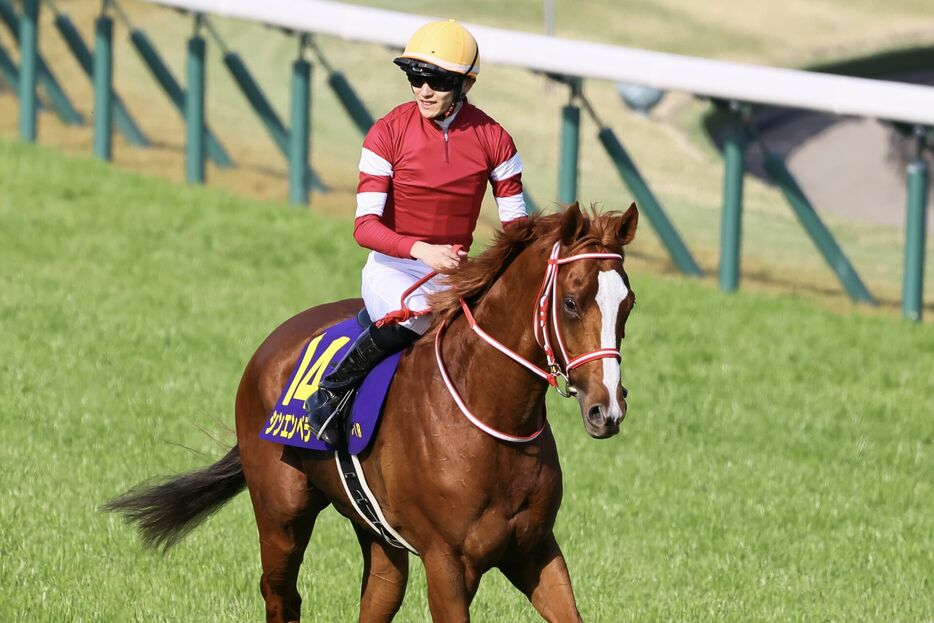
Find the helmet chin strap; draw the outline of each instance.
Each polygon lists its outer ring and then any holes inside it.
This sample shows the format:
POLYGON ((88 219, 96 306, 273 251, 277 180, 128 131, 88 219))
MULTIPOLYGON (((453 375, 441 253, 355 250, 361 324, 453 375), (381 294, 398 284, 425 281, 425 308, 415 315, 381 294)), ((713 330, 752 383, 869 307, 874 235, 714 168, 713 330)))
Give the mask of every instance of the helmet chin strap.
POLYGON ((478 48, 470 65, 460 81, 455 91, 451 106, 449 108, 440 118, 443 120, 448 118, 456 109, 459 103, 465 99, 466 95, 462 92, 465 81, 469 79, 469 75, 476 63, 479 52, 478 48))
POLYGON ((439 115, 438 119, 443 121, 451 116, 457 109, 458 105, 462 100, 462 96, 458 93, 452 101, 452 103, 448 109, 443 114, 439 115))

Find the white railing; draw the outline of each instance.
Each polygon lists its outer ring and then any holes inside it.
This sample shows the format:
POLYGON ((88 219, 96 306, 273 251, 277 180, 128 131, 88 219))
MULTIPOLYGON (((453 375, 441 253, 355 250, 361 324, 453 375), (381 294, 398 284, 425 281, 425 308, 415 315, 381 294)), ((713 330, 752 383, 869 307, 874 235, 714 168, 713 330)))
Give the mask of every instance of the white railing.
MULTIPOLYGON (((482 62, 516 66, 542 72, 631 83, 729 100, 792 107, 934 126, 934 87, 930 87, 745 64, 634 49, 621 46, 560 38, 465 23, 479 41, 482 62)), ((147 0, 161 5, 252 21, 301 32, 327 34, 350 40, 403 47, 407 38, 430 17, 321 0, 147 0)))

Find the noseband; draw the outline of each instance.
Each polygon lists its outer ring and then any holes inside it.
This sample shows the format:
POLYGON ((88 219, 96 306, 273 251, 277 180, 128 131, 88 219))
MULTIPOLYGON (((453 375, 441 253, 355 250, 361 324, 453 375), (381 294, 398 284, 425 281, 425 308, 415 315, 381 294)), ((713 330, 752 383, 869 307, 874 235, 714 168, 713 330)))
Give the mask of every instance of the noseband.
MULTIPOLYGON (((584 253, 560 258, 561 244, 559 240, 554 246, 547 262, 547 268, 537 298, 537 306, 533 313, 533 328, 536 341, 543 350, 549 370, 542 369, 505 346, 480 328, 463 298, 459 301, 469 326, 483 340, 508 357, 544 380, 564 397, 572 396, 574 392, 569 382, 568 375, 572 370, 586 363, 611 357, 621 360, 620 352, 615 349, 599 349, 571 358, 568 354, 561 336, 558 322, 557 301, 557 276, 562 265, 581 260, 594 259, 623 259, 622 255, 613 253, 584 253), (564 363, 563 369, 556 356, 549 337, 549 328, 556 338, 564 363), (564 379, 567 389, 562 391, 558 381, 559 377, 564 379), (550 309, 551 323, 548 327, 550 309)), ((480 421, 465 404, 448 375, 441 354, 442 337, 446 327, 445 320, 437 332, 435 342, 436 359, 444 382, 452 397, 465 417, 484 432, 500 440, 517 443, 530 442, 539 436, 544 429, 546 423, 544 417, 541 427, 530 436, 514 436, 496 430, 480 421)))

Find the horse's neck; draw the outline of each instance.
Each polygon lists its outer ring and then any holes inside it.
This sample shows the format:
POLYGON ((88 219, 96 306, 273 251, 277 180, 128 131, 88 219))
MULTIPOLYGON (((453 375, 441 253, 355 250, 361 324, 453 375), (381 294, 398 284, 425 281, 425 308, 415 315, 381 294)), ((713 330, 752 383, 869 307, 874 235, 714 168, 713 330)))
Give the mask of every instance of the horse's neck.
MULTIPOLYGON (((444 357, 452 379, 470 409, 486 424, 512 435, 529 435, 540 427, 547 384, 516 362, 506 357, 480 338, 467 324, 463 316, 458 316, 444 336, 444 357)), ((478 326, 518 355, 540 367, 546 366, 544 355, 534 336, 533 311, 546 264, 545 254, 529 249, 513 262, 473 309, 478 326)))

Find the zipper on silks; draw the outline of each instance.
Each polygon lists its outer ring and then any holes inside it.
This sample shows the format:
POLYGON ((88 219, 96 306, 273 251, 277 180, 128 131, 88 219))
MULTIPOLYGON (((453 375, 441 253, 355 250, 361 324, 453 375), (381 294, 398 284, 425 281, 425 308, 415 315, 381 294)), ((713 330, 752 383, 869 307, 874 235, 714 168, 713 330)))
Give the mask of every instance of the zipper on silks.
POLYGON ((448 140, 448 130, 444 128, 443 132, 444 150, 444 163, 449 164, 448 140))

